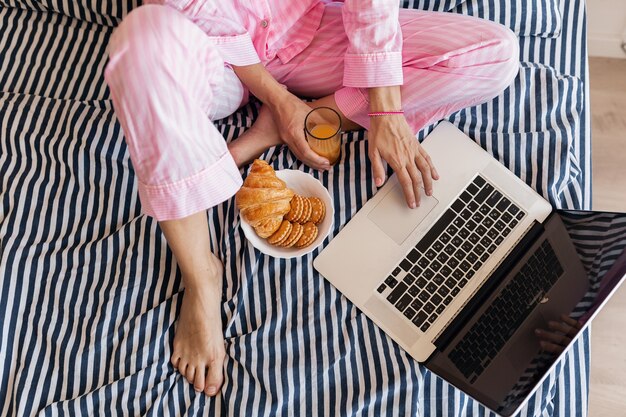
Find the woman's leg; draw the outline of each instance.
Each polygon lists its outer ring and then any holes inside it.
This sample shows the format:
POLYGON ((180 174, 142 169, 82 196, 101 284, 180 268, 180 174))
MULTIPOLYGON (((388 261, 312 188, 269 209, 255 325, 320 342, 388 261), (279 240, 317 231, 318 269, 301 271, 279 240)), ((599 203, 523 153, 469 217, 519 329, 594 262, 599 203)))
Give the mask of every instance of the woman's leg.
POLYGON ((220 56, 202 31, 180 13, 168 7, 151 5, 137 8, 127 16, 115 32, 109 46, 110 60, 105 72, 112 96, 116 114, 122 126, 137 179, 142 208, 145 213, 157 219, 182 273, 185 292, 177 325, 171 362, 199 390, 213 396, 222 385, 225 353, 221 319, 221 288, 223 276, 222 263, 210 251, 209 232, 205 210, 231 197, 241 185, 241 178, 235 162, 228 151, 223 137, 209 119, 222 117, 236 109, 244 97, 244 90, 235 78, 230 83, 220 56))
MULTIPOLYGON (((456 14, 402 9, 400 13, 400 21, 403 38, 403 67, 404 83, 401 90, 403 106, 407 120, 415 132, 427 125, 463 108, 481 103, 496 96, 510 84, 518 71, 518 43, 514 34, 504 26, 485 20, 456 14)), ((314 40, 304 51, 287 63, 283 63, 277 58, 266 66, 274 76, 296 94, 312 97, 324 97, 324 104, 334 104, 344 117, 365 128, 369 128, 368 107, 368 95, 366 89, 343 87, 343 58, 348 45, 348 39, 343 29, 340 3, 332 3, 326 6, 323 19, 314 40)))

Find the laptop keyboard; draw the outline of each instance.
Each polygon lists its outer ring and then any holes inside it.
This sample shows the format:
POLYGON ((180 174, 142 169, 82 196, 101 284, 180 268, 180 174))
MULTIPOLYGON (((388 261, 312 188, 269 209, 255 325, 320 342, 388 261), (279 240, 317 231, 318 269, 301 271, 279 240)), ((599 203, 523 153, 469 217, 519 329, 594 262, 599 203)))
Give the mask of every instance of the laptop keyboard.
POLYGON ((478 175, 465 189, 427 233, 379 286, 377 290, 381 294, 387 291, 386 300, 422 331, 426 331, 445 309, 489 257, 501 244, 525 215, 523 211, 482 177, 478 175))
POLYGON ((473 382, 477 379, 531 312, 561 275, 563 270, 550 244, 546 239, 521 269, 511 280, 464 337, 449 354, 450 359, 466 378, 473 382))

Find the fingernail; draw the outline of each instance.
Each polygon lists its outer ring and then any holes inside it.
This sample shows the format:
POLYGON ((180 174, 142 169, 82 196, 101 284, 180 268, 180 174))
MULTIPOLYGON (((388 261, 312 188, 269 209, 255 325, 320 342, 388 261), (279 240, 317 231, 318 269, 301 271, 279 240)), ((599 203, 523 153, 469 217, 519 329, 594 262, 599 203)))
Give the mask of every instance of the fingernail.
POLYGON ((215 395, 216 391, 216 388, 214 387, 209 387, 208 392, 209 395, 215 395))
POLYGON ((432 190, 427 190, 426 193, 428 196, 432 196, 432 190))
POLYGON ((383 181, 382 178, 378 177, 380 178, 376 178, 375 181, 376 186, 380 187, 381 186, 383 181))
POLYGON ((415 202, 411 202, 410 205, 410 206, 412 209, 416 208, 416 204, 415 202))
POLYGON ((197 392, 201 392, 202 390, 194 386, 194 390, 197 392))

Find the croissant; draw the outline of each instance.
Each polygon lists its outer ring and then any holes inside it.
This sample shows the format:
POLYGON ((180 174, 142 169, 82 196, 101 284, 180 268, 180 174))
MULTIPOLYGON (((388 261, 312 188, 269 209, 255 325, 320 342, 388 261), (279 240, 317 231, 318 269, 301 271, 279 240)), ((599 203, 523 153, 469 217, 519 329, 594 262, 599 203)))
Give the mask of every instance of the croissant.
POLYGON ((263 160, 255 160, 252 165, 251 170, 235 198, 236 204, 242 216, 255 230, 259 237, 266 238, 272 235, 280 226, 284 216, 290 209, 290 201, 294 195, 293 191, 287 188, 285 183, 277 177, 273 168, 263 160))

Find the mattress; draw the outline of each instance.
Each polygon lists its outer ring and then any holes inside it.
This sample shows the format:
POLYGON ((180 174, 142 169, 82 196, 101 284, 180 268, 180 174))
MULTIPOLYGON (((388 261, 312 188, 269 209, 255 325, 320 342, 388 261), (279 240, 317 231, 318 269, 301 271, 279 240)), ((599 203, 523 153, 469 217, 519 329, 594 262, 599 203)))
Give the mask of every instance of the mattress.
MULTIPOLYGON (((222 315, 226 344, 225 383, 221 395, 213 400, 195 391, 169 364, 175 321, 184 291, 179 272, 156 221, 142 214, 134 174, 120 126, 116 120, 102 73, 106 60, 106 45, 115 26, 137 1, 0 0, 0 364, 0 416, 86 415, 226 415, 233 416, 322 415, 352 416, 363 415, 487 415, 484 408, 414 361, 311 267, 318 250, 302 258, 283 261, 260 254, 246 240, 232 199, 208 211, 212 248, 225 263, 222 315)), ((558 207, 585 209, 590 208, 590 147, 584 1, 425 0, 403 2, 400 6, 477 15, 506 24, 520 35, 522 70, 512 86, 489 103, 459 111, 447 118, 558 207)), ((325 174, 309 170, 284 147, 271 148, 262 156, 277 169, 290 168, 308 172, 322 181, 333 197, 336 210, 331 239, 377 190, 371 179, 365 131, 346 134, 341 163, 325 174)), ((585 415, 586 411, 589 361, 589 333, 585 333, 557 366, 521 414, 525 416, 585 415)), ((254 102, 216 125, 230 142, 252 124, 259 104, 254 102)), ((417 135, 421 139, 432 129, 431 125, 417 135)))

